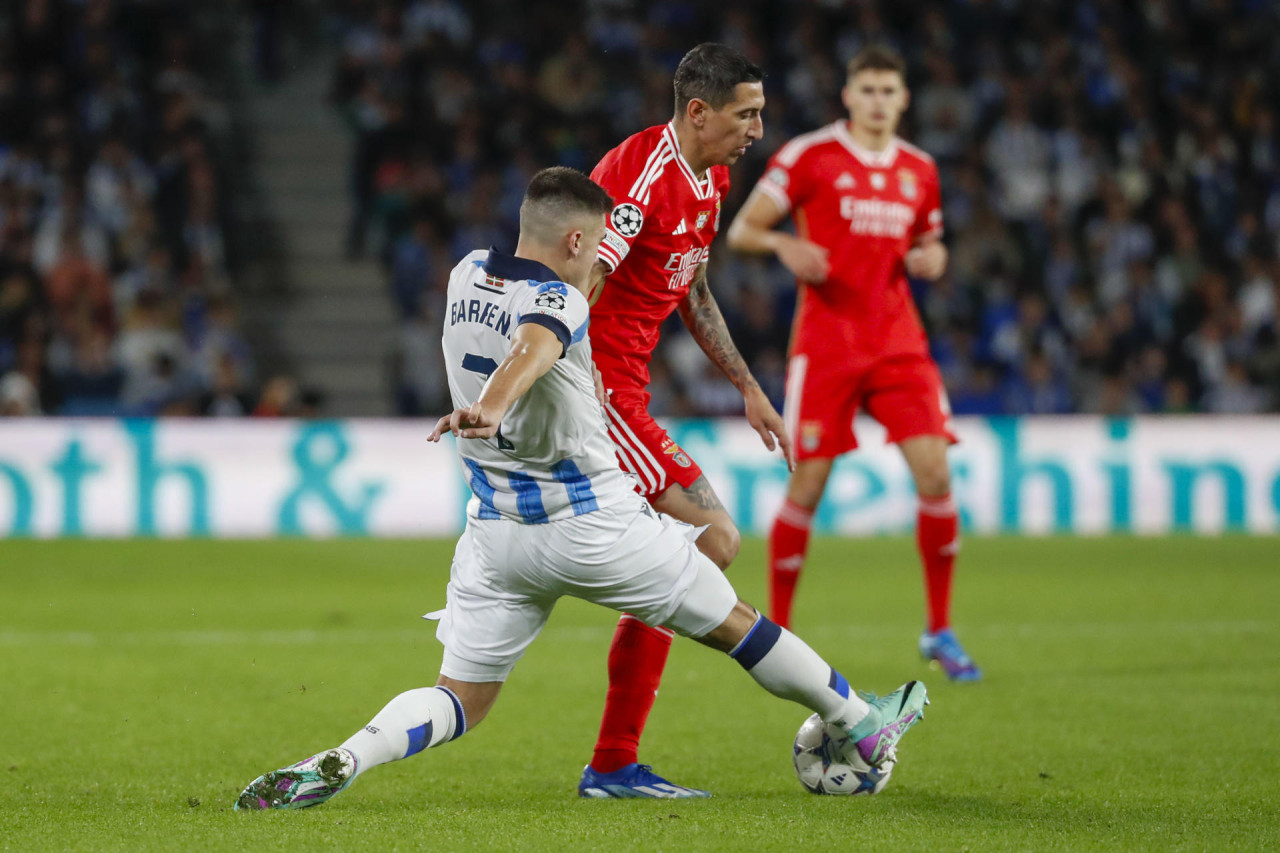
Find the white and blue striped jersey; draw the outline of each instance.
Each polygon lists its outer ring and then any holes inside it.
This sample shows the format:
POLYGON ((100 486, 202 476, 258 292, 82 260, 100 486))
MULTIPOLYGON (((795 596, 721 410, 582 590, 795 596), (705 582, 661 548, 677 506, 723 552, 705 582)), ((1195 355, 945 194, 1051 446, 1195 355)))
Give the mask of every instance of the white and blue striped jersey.
POLYGON ((562 358, 512 405, 504 417, 497 435, 490 439, 459 439, 457 446, 473 496, 468 505, 468 516, 477 520, 504 518, 534 524, 564 519, 616 503, 633 493, 633 485, 620 469, 600 404, 595 396, 592 357, 588 334, 589 308, 586 298, 543 264, 490 249, 471 252, 452 271, 448 287, 448 309, 444 320, 443 349, 452 401, 456 409, 470 406, 478 397, 488 377, 508 355, 512 332, 522 323, 537 323, 556 333, 565 349, 562 358))

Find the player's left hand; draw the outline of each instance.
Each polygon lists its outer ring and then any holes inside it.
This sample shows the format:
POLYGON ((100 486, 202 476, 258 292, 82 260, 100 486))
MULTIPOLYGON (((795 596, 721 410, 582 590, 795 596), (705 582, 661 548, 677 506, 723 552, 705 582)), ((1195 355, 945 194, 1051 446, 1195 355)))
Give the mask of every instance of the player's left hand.
POLYGON ((948 258, 948 252, 944 244, 935 239, 908 251, 905 257, 905 267, 908 275, 915 278, 933 281, 941 277, 945 271, 948 258))
POLYGON ((501 418, 483 410, 481 403, 477 402, 466 408, 459 408, 439 419, 433 431, 428 437, 429 441, 438 442, 446 431, 460 438, 492 438, 500 428, 501 418))
POLYGON ((746 406, 745 414, 749 424, 756 430, 768 450, 772 451, 781 446, 789 471, 795 471, 795 463, 791 441, 786 431, 784 420, 778 413, 762 390, 758 387, 744 395, 746 406))

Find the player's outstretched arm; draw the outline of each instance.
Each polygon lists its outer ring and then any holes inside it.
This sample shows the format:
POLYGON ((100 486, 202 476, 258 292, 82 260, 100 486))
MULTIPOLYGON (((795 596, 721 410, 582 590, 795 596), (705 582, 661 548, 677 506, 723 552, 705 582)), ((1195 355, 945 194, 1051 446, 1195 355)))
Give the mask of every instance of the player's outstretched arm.
POLYGON ((758 384, 731 338, 721 312, 711 292, 707 278, 707 266, 704 262, 698 269, 688 294, 679 306, 681 318, 701 348, 743 395, 746 406, 745 413, 749 423, 760 435, 765 446, 771 451, 780 446, 791 470, 795 467, 791 444, 783 421, 758 384))
POLYGON ((496 434, 504 416, 512 404, 530 388, 535 381, 551 369, 564 352, 564 347, 559 337, 547 327, 532 323, 523 323, 515 329, 508 355, 488 379, 478 399, 470 407, 455 409, 451 414, 441 417, 428 440, 437 442, 446 431, 462 438, 491 438, 496 434))
POLYGON ((727 236, 729 246, 737 251, 750 254, 774 254, 799 280, 809 284, 817 284, 825 281, 830 272, 827 249, 817 244, 775 229, 785 217, 785 213, 772 198, 765 193, 758 190, 752 193, 731 224, 727 236))

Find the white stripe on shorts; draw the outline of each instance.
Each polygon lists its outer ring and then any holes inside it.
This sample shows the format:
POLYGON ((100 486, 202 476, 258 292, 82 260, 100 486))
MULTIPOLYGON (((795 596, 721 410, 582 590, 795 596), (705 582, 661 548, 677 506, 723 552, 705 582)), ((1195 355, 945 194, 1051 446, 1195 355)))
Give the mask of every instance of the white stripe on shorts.
POLYGON ((626 445, 623 437, 617 427, 610 421, 608 425, 608 431, 621 465, 626 472, 635 476, 647 493, 654 488, 655 482, 653 477, 646 466, 636 464, 630 449, 626 445))
POLYGON ((635 434, 626 422, 611 404, 606 404, 606 409, 619 430, 620 435, 630 440, 622 442, 631 449, 634 462, 647 462, 657 481, 651 494, 660 494, 666 487, 666 473, 664 468, 635 434))
POLYGON ((789 362, 784 392, 784 424, 794 446, 799 446, 798 425, 804 386, 807 371, 808 355, 793 355, 789 362))

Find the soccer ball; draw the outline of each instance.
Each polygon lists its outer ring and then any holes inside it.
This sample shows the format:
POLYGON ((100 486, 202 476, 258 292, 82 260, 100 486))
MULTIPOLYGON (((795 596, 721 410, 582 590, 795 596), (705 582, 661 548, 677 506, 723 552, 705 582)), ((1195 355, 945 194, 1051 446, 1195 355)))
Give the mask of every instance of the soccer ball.
POLYGON ((851 744, 847 735, 841 728, 823 722, 819 715, 814 714, 803 723, 796 736, 793 748, 793 761, 798 779, 807 790, 815 794, 843 795, 878 794, 888 782, 894 762, 889 760, 879 768, 873 768, 863 761, 851 744))

